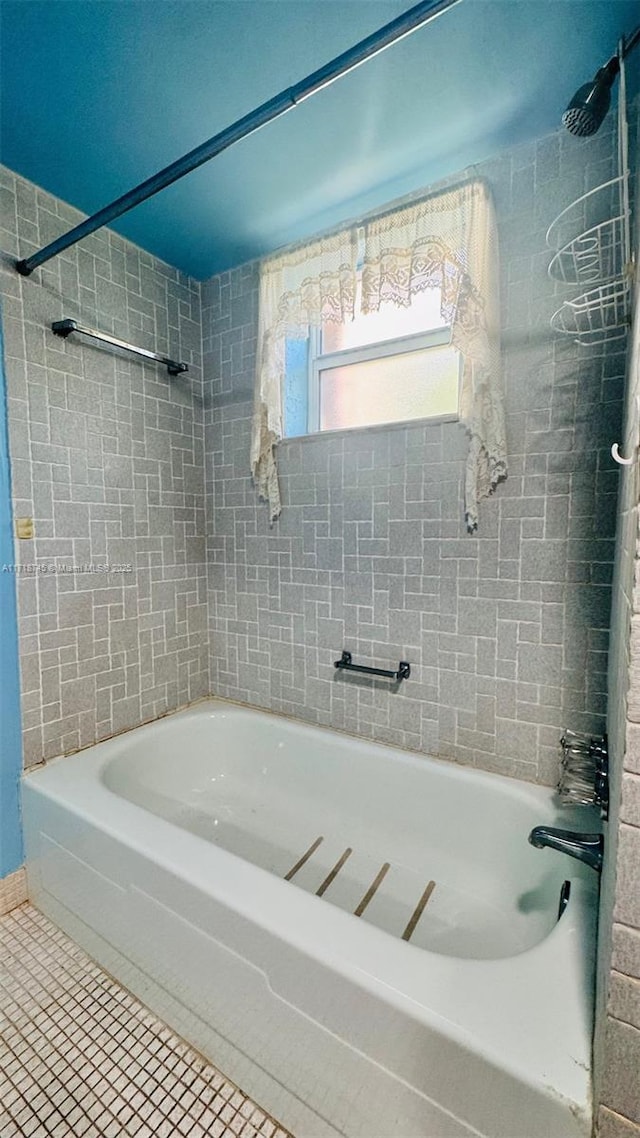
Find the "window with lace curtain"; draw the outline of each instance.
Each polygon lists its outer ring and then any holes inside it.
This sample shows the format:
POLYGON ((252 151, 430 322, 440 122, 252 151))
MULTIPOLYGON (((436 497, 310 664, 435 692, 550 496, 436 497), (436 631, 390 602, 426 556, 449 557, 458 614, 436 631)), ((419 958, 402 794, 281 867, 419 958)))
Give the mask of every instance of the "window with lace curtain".
POLYGON ((477 529, 479 501, 491 494, 507 472, 504 400, 500 347, 497 224, 489 187, 479 179, 443 190, 339 232, 287 250, 261 261, 255 397, 250 459, 252 474, 259 494, 268 501, 272 523, 282 510, 277 461, 278 444, 285 436, 437 416, 460 418, 470 441, 464 477, 464 515, 469 533, 477 529))
POLYGON ((343 322, 325 321, 320 328, 311 328, 306 339, 289 341, 287 345, 283 399, 283 436, 288 438, 325 431, 360 428, 420 419, 456 419, 458 414, 460 374, 460 354, 451 344, 451 329, 442 315, 440 289, 435 287, 413 294, 407 307, 398 307, 390 301, 383 303, 378 311, 365 314, 361 312, 362 273, 358 270, 354 318, 343 322))

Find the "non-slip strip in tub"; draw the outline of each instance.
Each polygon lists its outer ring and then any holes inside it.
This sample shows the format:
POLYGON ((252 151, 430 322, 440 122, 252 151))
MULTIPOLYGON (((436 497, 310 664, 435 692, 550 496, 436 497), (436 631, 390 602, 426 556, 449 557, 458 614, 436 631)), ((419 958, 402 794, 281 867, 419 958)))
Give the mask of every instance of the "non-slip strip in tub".
MULTIPOLYGON (((431 879, 426 886, 402 934, 402 939, 407 942, 411 939, 435 888, 436 883, 431 879)), ((354 915, 358 917, 362 916, 375 895, 391 867, 391 863, 385 862, 381 867, 354 910, 354 915)), ((325 877, 316 891, 316 896, 322 897, 326 893, 353 852, 351 847, 345 849, 333 867, 325 877)), ((309 860, 324 840, 324 836, 319 835, 283 878, 290 882, 309 860)))
POLYGON ((435 887, 435 883, 432 879, 427 885, 407 925, 402 935, 402 940, 409 941, 426 906, 435 887))
POLYGON ((323 841, 323 837, 319 836, 312 844, 302 856, 294 865, 285 876, 285 880, 290 881, 294 876, 303 866, 323 841))
POLYGON ((321 897, 331 884, 353 851, 351 848, 347 848, 343 853, 327 876, 316 891, 316 895, 321 897))
POLYGON ((354 912, 354 916, 361 917, 365 910, 381 883, 390 867, 390 863, 384 863, 374 880, 367 890, 354 912))

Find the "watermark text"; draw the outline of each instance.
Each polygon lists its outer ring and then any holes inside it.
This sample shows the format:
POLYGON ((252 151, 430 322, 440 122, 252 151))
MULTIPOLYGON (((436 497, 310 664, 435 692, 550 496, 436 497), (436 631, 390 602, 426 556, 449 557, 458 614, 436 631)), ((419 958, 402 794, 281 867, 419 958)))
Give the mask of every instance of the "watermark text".
POLYGON ((2 564, 2 572, 18 575, 34 576, 42 574, 51 575, 86 574, 124 574, 133 572, 133 564, 91 563, 61 563, 40 562, 36 563, 14 564, 2 564))

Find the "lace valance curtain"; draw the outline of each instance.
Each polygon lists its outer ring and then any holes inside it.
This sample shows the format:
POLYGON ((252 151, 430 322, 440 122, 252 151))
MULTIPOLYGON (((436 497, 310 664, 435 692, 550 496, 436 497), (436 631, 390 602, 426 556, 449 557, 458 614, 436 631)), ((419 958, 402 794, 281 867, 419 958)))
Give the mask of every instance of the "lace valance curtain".
POLYGON ((354 316, 357 276, 358 238, 362 243, 361 309, 366 314, 389 302, 408 307, 414 294, 430 287, 440 287, 442 316, 451 328, 451 340, 463 357, 459 415, 470 437, 465 484, 465 517, 470 532, 477 528, 479 500, 489 495, 506 473, 506 444, 499 336, 499 295, 497 229, 492 201, 486 184, 475 180, 296 250, 267 260, 261 265, 259 347, 251 457, 252 469, 260 494, 269 500, 272 520, 281 512, 274 447, 282 436, 282 392, 287 338, 306 337, 310 326, 320 327, 326 319, 341 322, 354 316))
POLYGON ((258 347, 255 401, 251 445, 251 468, 260 496, 268 500, 272 522, 280 515, 281 507, 275 452, 275 447, 282 437, 282 398, 286 361, 286 339, 306 338, 310 327, 321 328, 325 321, 341 323, 353 319, 355 306, 357 249, 355 230, 348 230, 263 261, 260 267, 258 347))

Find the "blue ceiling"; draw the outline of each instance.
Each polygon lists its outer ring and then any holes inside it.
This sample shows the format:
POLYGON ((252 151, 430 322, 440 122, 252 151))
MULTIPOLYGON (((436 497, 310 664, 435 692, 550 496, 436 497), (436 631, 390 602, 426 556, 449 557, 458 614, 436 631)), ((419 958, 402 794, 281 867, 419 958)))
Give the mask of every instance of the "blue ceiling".
MULTIPOLYGON (((569 97, 614 52, 619 35, 630 32, 639 19, 637 0, 463 0, 432 22, 114 223, 114 229, 186 272, 201 279, 371 209, 521 142, 555 130, 569 97)), ((0 0, 1 93, 0 158, 6 165, 86 212, 93 212, 412 6, 407 0, 0 0)))

